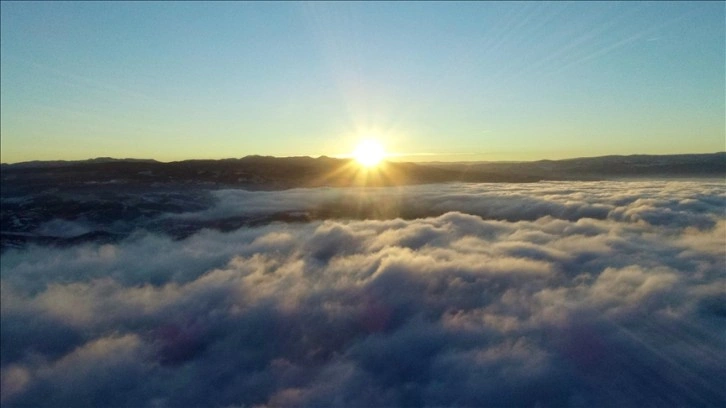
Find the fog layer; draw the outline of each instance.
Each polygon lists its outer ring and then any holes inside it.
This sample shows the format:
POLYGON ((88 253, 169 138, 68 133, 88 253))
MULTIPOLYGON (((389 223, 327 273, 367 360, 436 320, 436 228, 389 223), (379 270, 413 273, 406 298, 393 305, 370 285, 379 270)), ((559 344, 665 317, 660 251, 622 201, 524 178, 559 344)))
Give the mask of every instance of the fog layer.
POLYGON ((127 406, 132 407, 353 406, 723 406, 726 402, 726 186, 722 183, 676 182, 503 184, 454 184, 371 189, 303 189, 278 192, 217 191, 215 206, 201 211, 166 216, 171 220, 210 219, 285 211, 306 211, 332 215, 334 219, 289 223, 278 222, 224 233, 206 229, 181 240, 141 231, 116 244, 86 244, 65 248, 33 246, 6 251, 0 260, 2 406, 127 406))

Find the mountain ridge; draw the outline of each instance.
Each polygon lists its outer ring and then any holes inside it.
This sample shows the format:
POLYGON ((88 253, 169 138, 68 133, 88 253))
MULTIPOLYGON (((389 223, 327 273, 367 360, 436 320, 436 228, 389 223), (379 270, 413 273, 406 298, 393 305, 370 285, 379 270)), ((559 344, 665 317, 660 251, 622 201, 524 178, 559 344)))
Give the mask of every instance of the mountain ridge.
MULTIPOLYGON (((325 155, 317 156, 278 156, 253 154, 236 158, 232 157, 216 159, 189 159, 165 161, 141 158, 117 158, 106 156, 75 160, 34 160, 11 163, 0 163, 1 167, 32 167, 65 166, 90 163, 134 162, 139 163, 171 163, 194 162, 218 162, 240 160, 267 159, 281 159, 346 160, 325 155)), ((657 154, 643 154, 587 156, 558 159, 514 160, 486 160, 456 161, 419 161, 415 162, 405 161, 393 161, 399 163, 412 163, 422 165, 445 165, 486 164, 518 164, 552 162, 565 162, 625 158, 636 158, 640 159, 659 158, 669 158, 703 156, 720 156, 726 161, 726 151, 718 151, 720 152, 702 153, 657 154)))

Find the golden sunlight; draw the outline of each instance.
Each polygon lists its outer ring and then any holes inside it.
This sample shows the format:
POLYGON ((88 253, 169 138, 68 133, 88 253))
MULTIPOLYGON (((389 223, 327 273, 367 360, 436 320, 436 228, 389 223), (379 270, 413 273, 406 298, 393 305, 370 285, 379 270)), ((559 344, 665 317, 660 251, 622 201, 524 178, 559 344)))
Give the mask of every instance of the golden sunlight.
POLYGON ((385 158, 385 152, 382 146, 378 141, 371 139, 367 139, 360 142, 355 149, 352 156, 362 165, 366 167, 373 167, 379 164, 385 158))

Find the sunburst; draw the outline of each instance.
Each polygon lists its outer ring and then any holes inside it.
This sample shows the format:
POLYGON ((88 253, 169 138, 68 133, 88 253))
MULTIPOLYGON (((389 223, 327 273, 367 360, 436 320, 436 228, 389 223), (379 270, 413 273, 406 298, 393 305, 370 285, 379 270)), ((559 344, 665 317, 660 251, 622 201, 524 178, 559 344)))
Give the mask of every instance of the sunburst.
POLYGON ((386 156, 385 151, 381 143, 374 139, 365 139, 358 144, 353 153, 353 157, 363 166, 368 168, 377 166, 386 156))

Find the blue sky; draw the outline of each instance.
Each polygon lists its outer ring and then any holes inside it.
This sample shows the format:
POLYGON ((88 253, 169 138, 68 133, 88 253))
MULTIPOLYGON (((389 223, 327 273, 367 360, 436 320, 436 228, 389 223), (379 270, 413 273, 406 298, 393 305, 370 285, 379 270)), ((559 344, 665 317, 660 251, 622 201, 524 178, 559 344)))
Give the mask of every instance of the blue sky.
POLYGON ((1 2, 1 158, 4 163, 38 159, 81 159, 102 156, 152 158, 165 161, 198 158, 241 157, 247 155, 339 155, 351 152, 360 138, 375 137, 402 160, 523 160, 612 154, 713 152, 725 149, 725 6, 724 2, 566 3, 430 2, 252 3, 136 2, 1 2))

